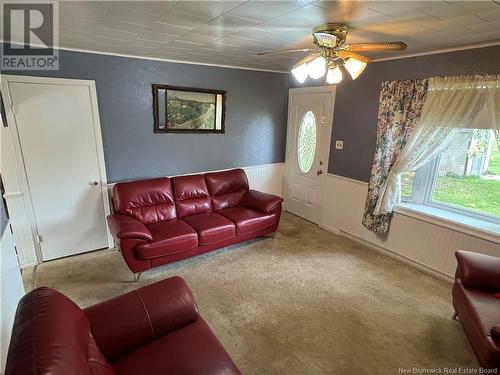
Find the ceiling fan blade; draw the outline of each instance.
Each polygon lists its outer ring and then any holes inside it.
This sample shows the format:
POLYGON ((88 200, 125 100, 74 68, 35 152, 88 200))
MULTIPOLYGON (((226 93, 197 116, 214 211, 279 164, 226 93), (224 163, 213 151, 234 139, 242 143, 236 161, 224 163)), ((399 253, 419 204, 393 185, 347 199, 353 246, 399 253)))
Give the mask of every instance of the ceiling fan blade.
POLYGON ((307 52, 315 50, 314 48, 307 48, 303 49, 296 49, 279 51, 265 52, 260 52, 256 54, 260 56, 262 55, 266 55, 277 54, 288 53, 303 52, 307 52))
POLYGON ((401 42, 377 42, 373 43, 357 43, 347 44, 347 51, 356 51, 360 52, 365 51, 365 52, 378 51, 391 51, 404 50, 408 47, 405 43, 401 42))
POLYGON ((370 61, 371 60, 367 57, 363 56, 351 51, 341 50, 343 51, 338 51, 337 50, 336 55, 344 59, 350 58, 351 57, 356 59, 360 61, 365 63, 369 63, 370 61))
POLYGON ((294 69, 300 66, 313 60, 318 57, 319 53, 312 53, 301 59, 291 68, 294 69))

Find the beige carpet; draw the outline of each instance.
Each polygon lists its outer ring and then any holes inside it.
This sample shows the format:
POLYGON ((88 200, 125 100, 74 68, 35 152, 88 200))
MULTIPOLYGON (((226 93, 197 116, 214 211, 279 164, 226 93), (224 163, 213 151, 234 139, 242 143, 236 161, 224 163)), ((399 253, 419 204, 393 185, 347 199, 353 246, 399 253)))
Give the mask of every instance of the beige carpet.
MULTIPOLYGON (((451 285, 426 275, 344 238, 329 233, 308 222, 289 214, 285 214, 276 237, 259 239, 145 272, 140 283, 136 283, 118 252, 109 250, 90 253, 42 264, 37 269, 35 285, 54 287, 85 306, 170 276, 179 275, 185 278, 192 289, 203 315, 244 374, 398 374, 398 367, 474 367, 476 362, 459 323, 451 319, 451 285)), ((32 285, 28 272, 24 272, 27 285, 32 285)))

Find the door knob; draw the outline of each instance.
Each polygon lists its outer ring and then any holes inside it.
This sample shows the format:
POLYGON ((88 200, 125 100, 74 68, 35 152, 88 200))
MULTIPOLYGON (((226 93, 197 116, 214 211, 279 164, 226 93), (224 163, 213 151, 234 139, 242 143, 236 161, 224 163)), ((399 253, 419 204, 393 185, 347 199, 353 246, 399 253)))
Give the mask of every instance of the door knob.
POLYGON ((319 175, 323 174, 323 171, 321 170, 317 170, 317 175, 319 175))
POLYGON ((91 180, 90 185, 95 186, 99 185, 99 182, 97 181, 92 181, 91 180))

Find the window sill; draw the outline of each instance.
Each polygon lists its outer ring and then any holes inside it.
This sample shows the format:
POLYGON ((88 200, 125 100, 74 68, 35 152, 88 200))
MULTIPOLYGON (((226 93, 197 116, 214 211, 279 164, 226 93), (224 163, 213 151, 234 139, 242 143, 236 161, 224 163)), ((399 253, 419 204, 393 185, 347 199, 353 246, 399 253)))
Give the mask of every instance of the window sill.
POLYGON ((395 207, 394 212, 406 216, 414 218, 469 235, 491 242, 500 244, 500 225, 487 221, 448 211, 434 207, 404 202, 395 207))

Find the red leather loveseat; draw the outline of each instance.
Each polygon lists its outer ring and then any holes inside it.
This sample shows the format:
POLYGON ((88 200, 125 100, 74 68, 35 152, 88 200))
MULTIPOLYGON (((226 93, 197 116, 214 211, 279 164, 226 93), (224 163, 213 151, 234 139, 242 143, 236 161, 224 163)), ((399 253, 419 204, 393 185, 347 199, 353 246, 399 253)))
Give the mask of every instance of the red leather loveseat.
POLYGON ((166 177, 115 184, 113 188, 113 202, 115 213, 108 217, 108 223, 116 243, 130 269, 138 275, 144 270, 254 238, 276 231, 279 223, 283 198, 249 189, 247 177, 242 168, 220 172, 180 176, 171 178, 166 177))
POLYGON ((481 367, 491 369, 500 368, 500 299, 494 295, 500 293, 500 258, 466 251, 457 251, 456 256, 458 263, 455 280, 452 291, 455 314, 459 319, 481 367))
POLYGON ((62 294, 50 288, 38 288, 24 296, 18 304, 6 365, 6 375, 157 375, 163 374, 203 375, 236 375, 240 372, 204 320, 199 316, 197 306, 191 293, 184 280, 178 277, 173 277, 95 305, 83 310, 62 294))

